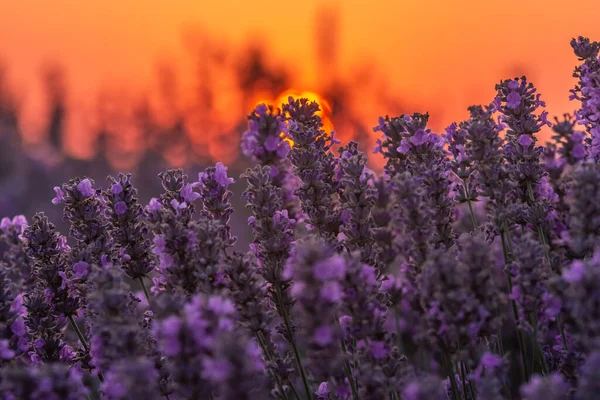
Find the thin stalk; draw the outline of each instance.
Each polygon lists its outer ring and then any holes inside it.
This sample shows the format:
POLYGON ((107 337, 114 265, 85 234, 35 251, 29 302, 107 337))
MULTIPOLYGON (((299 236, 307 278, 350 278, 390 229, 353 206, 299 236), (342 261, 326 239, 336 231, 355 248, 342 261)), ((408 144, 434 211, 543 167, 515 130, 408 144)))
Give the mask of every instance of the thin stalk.
POLYGON ((469 380, 469 375, 470 369, 462 362, 461 364, 462 372, 467 378, 467 380, 469 388, 470 394, 471 392, 472 399, 476 400, 476 390, 473 382, 470 378, 469 380))
POLYGON ((77 335, 80 342, 86 351, 89 351, 89 347, 85 338, 83 334, 71 315, 68 315, 68 320, 71 326, 77 335))
MULTIPOLYGON (((265 357, 268 362, 272 362, 272 356, 267 346, 261 331, 257 331, 256 334, 257 339, 265 357)), ((271 377, 275 379, 277 386, 281 393, 283 400, 288 400, 288 398, 280 379, 279 376, 271 371, 269 371, 271 377)))
POLYGON ((138 277, 137 279, 141 286, 145 296, 148 302, 148 304, 151 304, 150 295, 150 294, 145 283, 143 279, 143 277, 138 277))
POLYGON ((287 314, 281 291, 281 287, 278 283, 275 286, 277 301, 279 305, 287 334, 289 338, 301 377, 306 394, 307 398, 311 398, 311 392, 307 377, 301 361, 300 354, 294 339, 290 324, 290 320, 287 314))
MULTIPOLYGON (((523 338, 520 330, 518 326, 518 314, 517 307, 515 301, 511 299, 511 304, 515 321, 515 325, 523 369, 522 372, 523 372, 525 381, 529 381, 529 376, 526 356, 525 351, 523 338)), ((508 231, 504 229, 501 232, 501 240, 504 259, 506 265, 508 265, 509 259, 508 250, 506 244, 507 241, 504 235, 508 235, 508 231)), ((509 271, 506 272, 509 294, 512 293, 512 279, 509 271)), ((512 247, 510 244, 510 240, 508 245, 512 247)), ((504 223, 504 224, 506 228, 506 223, 504 223)))
POLYGON ((300 396, 295 387, 291 381, 289 381, 289 385, 294 395, 297 400, 300 400, 300 396))
POLYGON ((557 315, 557 321, 559 328, 563 345, 564 349, 568 351, 569 350, 568 347, 566 337, 562 324, 560 316, 560 315, 561 314, 557 315))
POLYGON ((469 209, 474 230, 478 230, 478 225, 475 213, 473 208, 471 199, 469 197, 468 199, 467 190, 467 179, 463 177, 463 191, 464 195, 467 200, 468 206, 469 209))
MULTIPOLYGON (((88 353, 89 351, 89 346, 83 334, 78 326, 74 320, 72 315, 68 315, 67 318, 72 328, 75 332, 81 344, 88 353)), ((104 383, 104 378, 103 374, 99 372, 98 377, 101 383, 104 383)))
POLYGON ((538 355, 538 361, 542 369, 542 373, 547 376, 549 372, 546 359, 540 344, 537 341, 537 334, 538 330, 537 325, 537 316, 535 311, 531 315, 532 323, 534 328, 533 345, 534 345, 533 349, 533 353, 538 355))
MULTIPOLYGON (((359 398, 355 380, 354 379, 350 365, 348 361, 347 360, 344 364, 344 369, 347 377, 350 384, 351 389, 353 398, 354 400, 358 400, 359 398)), ((343 339, 339 341, 344 354, 347 354, 347 348, 343 339)))
POLYGON ((443 350, 441 354, 442 360, 443 365, 444 363, 444 368, 449 380, 450 380, 453 400, 459 400, 460 398, 458 388, 456 383, 452 364, 447 354, 443 350))
POLYGON ((463 364, 458 362, 456 364, 456 368, 459 372, 461 377, 461 381, 462 385, 463 393, 465 400, 468 399, 467 385, 464 370, 463 368, 459 367, 459 364, 463 364))

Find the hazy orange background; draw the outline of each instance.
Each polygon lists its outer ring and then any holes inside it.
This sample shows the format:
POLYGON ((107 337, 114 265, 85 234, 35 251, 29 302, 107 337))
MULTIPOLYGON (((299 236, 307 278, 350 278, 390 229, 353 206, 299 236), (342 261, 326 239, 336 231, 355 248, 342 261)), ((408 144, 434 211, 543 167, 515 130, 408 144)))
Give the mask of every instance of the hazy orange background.
MULTIPOLYGON (((93 154, 92 141, 84 133, 94 122, 93 111, 98 109, 98 93, 111 92, 132 99, 147 95, 156 103, 157 67, 164 64, 174 69, 180 89, 165 107, 183 107, 192 85, 186 80, 190 73, 190 51, 208 33, 213 47, 228 52, 259 40, 264 45, 272 62, 292 68, 294 88, 317 91, 335 76, 341 79, 358 79, 363 71, 371 71, 368 94, 355 93, 353 111, 366 126, 375 126, 377 115, 398 112, 398 105, 385 100, 391 96, 399 98, 416 111, 430 111, 435 129, 465 117, 467 106, 474 103, 489 103, 494 93, 494 84, 501 79, 525 73, 539 88, 552 116, 573 110, 575 104, 568 102, 568 90, 573 86, 572 71, 577 61, 569 46, 570 37, 582 35, 600 40, 600 7, 595 0, 568 2, 556 0, 454 1, 373 1, 349 0, 337 2, 312 0, 293 1, 239 0, 205 1, 123 0, 82 1, 76 0, 0 0, 0 59, 8 69, 9 82, 19 98, 24 119, 22 129, 30 142, 39 141, 39 119, 46 101, 42 94, 39 76, 44 65, 60 62, 66 73, 69 105, 72 109, 67 126, 67 151, 78 158, 93 154), (323 6, 336 10, 339 20, 338 51, 332 53, 331 63, 318 63, 315 54, 315 16, 323 6)), ((220 117, 249 111, 248 105, 229 99, 216 106, 220 117)), ((214 77, 226 99, 231 82, 216 72, 214 77)), ((213 129, 232 129, 225 125, 213 129)))

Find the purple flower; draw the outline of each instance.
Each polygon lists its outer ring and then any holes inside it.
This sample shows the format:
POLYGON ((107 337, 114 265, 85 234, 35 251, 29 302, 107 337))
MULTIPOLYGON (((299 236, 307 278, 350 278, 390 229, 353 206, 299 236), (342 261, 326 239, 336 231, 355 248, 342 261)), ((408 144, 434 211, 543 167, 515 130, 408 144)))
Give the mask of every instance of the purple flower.
POLYGON ((388 354, 389 353, 388 346, 383 342, 371 342, 370 345, 370 349, 371 353, 375 359, 380 360, 384 359, 388 354))
POLYGON ((526 148, 530 147, 533 143, 533 141, 529 135, 525 134, 524 134, 520 136, 518 140, 519 145, 525 148, 526 148))
POLYGON ((84 261, 80 261, 76 263, 75 263, 72 268, 74 274, 73 277, 77 279, 83 278, 87 276, 89 267, 88 263, 84 261))
POLYGON ((146 208, 147 211, 153 213, 151 212, 156 212, 162 209, 162 205, 158 199, 154 198, 152 198, 146 208))
POLYGON ((113 195, 117 195, 123 192, 123 186, 119 183, 114 183, 111 187, 111 192, 113 195))
POLYGON ((409 152, 410 150, 410 144, 409 140, 405 139, 403 139, 400 144, 400 145, 397 149, 398 152, 404 154, 409 152))
POLYGON ((6 217, 4 217, 0 222, 0 229, 6 230, 7 229, 12 225, 11 222, 10 218, 6 217))
POLYGON ((55 363, 44 365, 38 365, 35 363, 32 365, 12 365, 2 369, 0 380, 0 391, 3 395, 3 398, 10 399, 78 400, 86 398, 89 394, 88 389, 84 386, 81 374, 79 368, 70 366, 60 363, 55 363))
POLYGON ((214 174, 216 182, 220 184, 222 187, 226 187, 230 185, 230 184, 235 182, 233 178, 228 178, 227 175, 227 169, 229 169, 220 162, 218 162, 215 167, 216 169, 214 174))
MULTIPOLYGON (((77 189, 81 194, 82 196, 86 197, 90 197, 96 194, 96 191, 93 189, 91 181, 86 178, 82 180, 77 184, 77 189)), ((58 194, 57 192, 57 196, 58 198, 58 194)))
POLYGON ((521 387, 521 393, 523 397, 523 400, 537 400, 541 399, 548 400, 561 400, 569 397, 568 396, 569 387, 560 374, 553 374, 548 376, 542 377, 538 375, 532 377, 530 381, 521 387))
POLYGON ((319 400, 326 399, 330 398, 329 397, 330 392, 328 382, 321 382, 319 385, 318 389, 315 393, 315 394, 319 400))
POLYGON ((15 351, 10 348, 10 345, 9 340, 5 339, 1 339, 0 342, 0 360, 9 360, 13 358, 16 354, 15 351))
POLYGON ((54 187, 54 191, 56 195, 52 200, 52 204, 56 205, 60 203, 64 202, 64 193, 60 187, 54 187))
POLYGON ((315 342, 316 343, 321 346, 326 346, 332 342, 333 338, 333 332, 330 326, 320 326, 315 330, 313 338, 315 342))
POLYGON ((125 202, 123 201, 118 201, 114 206, 115 213, 118 215, 122 215, 126 213, 127 209, 127 206, 125 202))
POLYGON ((410 139, 410 141, 413 145, 418 146, 423 145, 421 144, 427 143, 428 139, 428 135, 426 131, 423 129, 418 129, 410 139))
MULTIPOLYGON (((521 100, 521 96, 516 92, 511 92, 507 97, 507 105, 509 108, 516 109, 520 104, 521 100)), ((509 88, 511 88, 511 86, 515 86, 515 81, 511 81, 509 84, 509 88)), ((518 88, 518 82, 516 85, 517 85, 518 88)))
POLYGON ((202 196, 198 193, 193 191, 195 186, 194 184, 187 184, 181 189, 180 193, 181 197, 188 203, 190 203, 190 204, 202 196))
POLYGON ((314 265, 313 270, 313 276, 321 282, 325 282, 336 279, 338 280, 343 278, 345 274, 345 260, 340 256, 335 256, 325 261, 321 262, 314 265))
POLYGON ((10 328, 13 333, 15 335, 20 337, 25 335, 27 331, 26 328, 24 319, 22 317, 18 317, 12 324, 10 328))
POLYGON ((232 371, 232 365, 226 360, 220 359, 216 360, 208 358, 203 360, 203 368, 202 373, 205 378, 218 383, 222 383, 226 381, 229 377, 232 371))
POLYGON ((268 136, 265 140, 264 145, 266 150, 273 152, 277 150, 281 142, 281 139, 277 136, 268 136))
POLYGON ((585 264, 581 261, 575 260, 570 268, 565 270, 563 273, 563 277, 567 282, 572 283, 576 283, 580 282, 583 278, 585 273, 585 264))
POLYGON ((60 361, 61 360, 68 362, 72 360, 75 356, 76 355, 72 348, 68 345, 64 345, 60 351, 59 352, 60 361))
POLYGON ((321 289, 321 297, 322 299, 332 303, 336 303, 340 301, 342 297, 342 287, 338 282, 334 281, 328 281, 330 282, 325 282, 321 289))

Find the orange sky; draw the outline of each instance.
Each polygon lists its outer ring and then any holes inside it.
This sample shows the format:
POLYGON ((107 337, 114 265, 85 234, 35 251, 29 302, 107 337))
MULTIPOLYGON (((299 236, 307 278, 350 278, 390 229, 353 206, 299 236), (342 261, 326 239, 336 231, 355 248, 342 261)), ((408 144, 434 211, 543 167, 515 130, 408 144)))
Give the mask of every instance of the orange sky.
MULTIPOLYGON (((108 90, 135 95, 155 86, 157 63, 162 60, 177 66, 177 75, 184 89, 190 39, 200 32, 207 32, 225 49, 241 48, 251 40, 262 40, 273 61, 290 67, 294 73, 294 84, 297 88, 315 90, 328 81, 315 63, 314 40, 315 13, 323 3, 338 8, 340 15, 338 74, 344 77, 365 66, 373 66, 379 85, 423 111, 429 110, 438 127, 465 116, 467 105, 491 101, 494 84, 501 79, 524 73, 538 86, 552 116, 573 109, 567 98, 573 83, 571 73, 576 61, 569 46, 570 37, 583 35, 600 40, 600 8, 595 0, 582 0, 568 4, 560 0, 540 0, 468 1, 464 0, 388 1, 347 0, 338 2, 311 0, 294 1, 238 0, 209 1, 199 0, 126 0, 81 1, 77 0, 0 0, 0 58, 8 68, 10 82, 22 101, 24 117, 23 128, 31 139, 41 128, 38 116, 43 108, 39 75, 44 64, 58 62, 65 67, 69 93, 69 105, 79 112, 69 120, 68 133, 71 137, 91 124, 88 111, 94 109, 97 92, 108 90)), ((364 97, 361 117, 376 125, 376 115, 392 112, 380 98, 375 109, 376 92, 364 97)), ((68 149, 73 155, 84 156, 90 152, 73 140, 68 149)))

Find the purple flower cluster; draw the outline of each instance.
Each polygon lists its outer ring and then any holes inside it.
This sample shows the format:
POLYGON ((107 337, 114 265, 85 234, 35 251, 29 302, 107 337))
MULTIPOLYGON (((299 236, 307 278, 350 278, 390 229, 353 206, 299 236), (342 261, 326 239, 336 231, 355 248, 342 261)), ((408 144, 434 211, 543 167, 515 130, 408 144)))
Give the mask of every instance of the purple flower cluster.
POLYGON ((111 188, 103 193, 107 201, 109 220, 112 226, 113 238, 121 256, 121 263, 126 275, 133 279, 141 279, 148 276, 155 266, 155 260, 150 250, 149 229, 143 218, 144 214, 143 209, 138 200, 137 191, 131 184, 131 174, 119 174, 117 178, 109 177, 111 188))
POLYGON ((332 147, 340 142, 334 139, 333 132, 330 134, 324 131, 321 117, 317 115, 319 105, 306 99, 294 99, 290 97, 287 103, 283 104, 282 109, 288 119, 288 128, 287 135, 293 140, 294 145, 287 156, 293 166, 293 172, 301 182, 300 187, 293 192, 301 202, 302 210, 308 220, 308 227, 316 232, 331 243, 336 243, 341 223, 339 213, 334 207, 332 196, 337 190, 336 168, 337 160, 332 151, 332 147))
POLYGON ((590 157, 597 161, 600 153, 600 61, 598 57, 600 50, 600 43, 596 42, 591 42, 588 38, 580 37, 571 40, 571 45, 576 55, 583 63, 575 69, 573 76, 578 79, 577 85, 572 89, 570 99, 574 99, 581 102, 581 107, 576 113, 579 124, 584 125, 590 137, 586 139, 590 157))
POLYGON ((204 169, 194 182, 179 168, 158 175, 163 191, 143 208, 129 173, 108 178, 108 187, 100 188, 90 178, 76 178, 55 189, 54 205, 63 204, 69 239, 43 214, 0 219, 0 399, 40 399, 291 400, 532 399, 591 399, 597 397, 600 360, 600 210, 598 44, 581 37, 571 43, 582 64, 576 68, 573 98, 582 102, 576 114, 556 121, 550 142, 542 148, 536 136, 549 126, 545 105, 533 84, 524 77, 500 81, 488 106, 471 106, 467 120, 451 124, 441 136, 428 129, 428 113, 381 118, 374 131, 382 135, 374 152, 384 157, 384 172, 377 175, 355 141, 342 146, 323 127, 318 104, 305 99, 290 99, 279 108, 260 104, 250 113, 248 128, 242 138, 242 152, 254 163, 242 175, 246 188, 241 197, 249 213, 250 244, 245 250, 236 238, 232 221, 236 197, 233 173, 222 162, 204 169))

